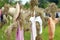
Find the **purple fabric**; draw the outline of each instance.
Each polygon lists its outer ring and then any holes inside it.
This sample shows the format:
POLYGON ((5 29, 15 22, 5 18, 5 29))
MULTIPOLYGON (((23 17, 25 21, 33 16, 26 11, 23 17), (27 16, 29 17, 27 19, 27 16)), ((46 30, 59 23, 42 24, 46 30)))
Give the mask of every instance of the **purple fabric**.
POLYGON ((0 8, 0 17, 2 13, 1 9, 0 8))
POLYGON ((20 26, 18 26, 16 36, 16 40, 24 40, 23 29, 21 31, 20 26))

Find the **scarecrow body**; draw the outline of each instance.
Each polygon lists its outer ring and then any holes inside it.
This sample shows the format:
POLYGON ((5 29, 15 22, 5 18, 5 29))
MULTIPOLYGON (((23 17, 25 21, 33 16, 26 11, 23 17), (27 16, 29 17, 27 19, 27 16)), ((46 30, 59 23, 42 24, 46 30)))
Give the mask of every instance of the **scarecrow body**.
POLYGON ((30 18, 31 23, 32 23, 31 28, 32 32, 31 30, 31 40, 35 40, 36 38, 36 27, 35 20, 35 16, 34 16, 30 18))

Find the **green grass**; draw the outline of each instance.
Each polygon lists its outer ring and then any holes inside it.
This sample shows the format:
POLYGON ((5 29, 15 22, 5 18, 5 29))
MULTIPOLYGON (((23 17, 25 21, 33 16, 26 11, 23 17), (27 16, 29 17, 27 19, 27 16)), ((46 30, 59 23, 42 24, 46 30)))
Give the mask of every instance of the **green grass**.
MULTIPOLYGON (((57 25, 56 28, 54 40, 59 40, 60 38, 60 26, 57 25)), ((48 40, 48 27, 44 28, 46 29, 43 28, 43 31, 42 36, 43 40, 48 40)), ((25 39, 26 40, 30 40, 30 32, 25 32, 25 37, 24 35, 25 39)))
POLYGON ((31 38, 30 32, 25 32, 24 35, 25 39, 24 37, 24 40, 30 40, 31 38))
MULTIPOLYGON (((6 34, 4 33, 5 29, 9 26, 9 24, 5 24, 1 29, 0 27, 0 40, 6 40, 6 34)), ((59 40, 60 38, 60 26, 58 25, 57 24, 56 28, 54 40, 59 40)), ((44 28, 46 29, 43 28, 43 31, 42 36, 43 40, 48 40, 48 27, 44 28)), ((30 32, 25 32, 24 35, 24 40, 30 40, 31 38, 30 32)), ((11 34, 11 40, 15 40, 15 32, 14 30, 11 34)))

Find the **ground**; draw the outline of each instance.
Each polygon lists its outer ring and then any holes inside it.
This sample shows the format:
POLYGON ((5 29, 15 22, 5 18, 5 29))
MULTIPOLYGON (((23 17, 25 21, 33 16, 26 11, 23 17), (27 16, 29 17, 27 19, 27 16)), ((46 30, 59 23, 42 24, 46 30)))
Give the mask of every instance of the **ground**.
MULTIPOLYGON (((1 29, 0 27, 0 40, 6 40, 6 34, 4 32, 6 28, 7 28, 9 24, 5 24, 1 29)), ((60 38, 60 25, 57 25, 56 27, 55 36, 54 40, 59 40, 60 38)), ((44 29, 43 27, 43 31, 42 36, 43 40, 48 40, 48 26, 44 29)), ((24 35, 24 39, 26 40, 30 40, 31 37, 29 36, 31 36, 29 31, 27 32, 25 32, 24 35)), ((15 32, 16 31, 12 32, 11 36, 11 40, 15 40, 15 32)))

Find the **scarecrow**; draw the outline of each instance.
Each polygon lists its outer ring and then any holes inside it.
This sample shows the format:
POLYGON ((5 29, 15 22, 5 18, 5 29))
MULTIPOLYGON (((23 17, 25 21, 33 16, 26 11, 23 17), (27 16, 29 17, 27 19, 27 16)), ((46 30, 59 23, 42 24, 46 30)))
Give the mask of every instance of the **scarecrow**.
POLYGON ((13 22, 5 31, 5 32, 7 35, 7 40, 12 40, 10 39, 11 35, 11 33, 15 28, 16 32, 16 40, 24 40, 24 36, 23 32, 24 34, 23 27, 23 19, 21 14, 21 10, 19 9, 21 9, 19 3, 17 1, 16 8, 16 13, 13 17, 13 22))
POLYGON ((49 11, 50 17, 48 17, 48 30, 49 36, 49 40, 53 40, 54 39, 55 29, 56 23, 58 22, 58 18, 55 18, 56 10, 57 12, 57 7, 55 3, 51 3, 49 6, 50 13, 49 11))

